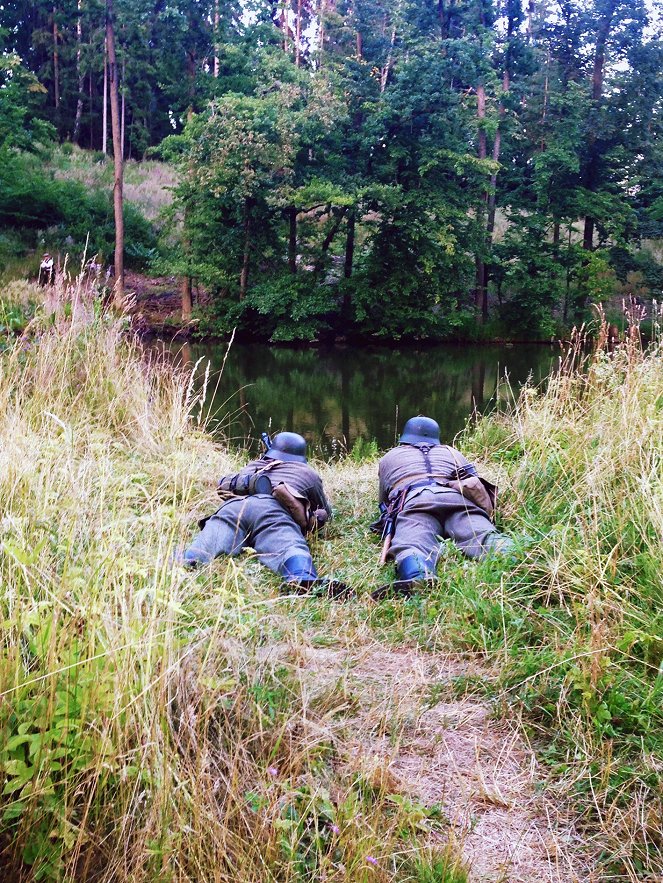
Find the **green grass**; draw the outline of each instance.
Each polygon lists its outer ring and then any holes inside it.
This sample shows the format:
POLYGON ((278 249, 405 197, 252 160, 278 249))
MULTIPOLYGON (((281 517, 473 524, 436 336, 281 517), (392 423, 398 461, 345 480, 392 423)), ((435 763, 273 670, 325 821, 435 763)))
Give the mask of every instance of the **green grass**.
MULTIPOLYGON (((145 355, 121 319, 102 314, 93 290, 59 279, 44 305, 33 286, 14 288, 4 300, 4 314, 32 311, 23 337, 6 335, 0 362, 0 636, 0 860, 10 879, 166 881, 405 881, 463 883, 468 878, 458 845, 437 810, 405 795, 386 768, 352 766, 353 722, 366 699, 344 673, 314 689, 295 664, 300 645, 325 649, 377 641, 384 647, 412 648, 472 663, 464 675, 428 683, 421 701, 426 709, 456 694, 490 698, 496 715, 517 721, 544 765, 547 792, 575 814, 587 848, 605 880, 655 879, 661 872, 663 733, 663 619, 661 599, 663 372, 660 343, 643 355, 634 337, 613 355, 599 349, 580 372, 569 362, 543 393, 527 388, 514 406, 483 421, 459 443, 503 489, 498 523, 522 542, 515 560, 467 563, 453 547, 446 550, 435 588, 426 597, 372 604, 367 594, 390 574, 378 568, 379 543, 368 529, 375 505, 377 453, 368 444, 338 464, 318 464, 338 513, 328 532, 312 544, 321 572, 352 582, 359 596, 347 604, 280 597, 277 579, 248 556, 191 574, 171 565, 171 554, 191 538, 197 519, 215 507, 214 481, 242 460, 206 434, 204 393, 188 374, 145 355)), ((399 745, 410 712, 392 709, 379 726, 392 745, 399 745)))
MULTIPOLYGON (((157 222, 163 210, 172 203, 172 189, 176 184, 177 180, 174 169, 166 163, 153 160, 139 160, 131 159, 124 162, 124 198, 135 206, 148 221, 157 222)), ((83 150, 74 145, 64 145, 55 148, 50 155, 46 167, 58 178, 64 180, 73 180, 85 184, 87 188, 112 191, 114 176, 111 145, 111 155, 105 158, 100 151, 83 150)))

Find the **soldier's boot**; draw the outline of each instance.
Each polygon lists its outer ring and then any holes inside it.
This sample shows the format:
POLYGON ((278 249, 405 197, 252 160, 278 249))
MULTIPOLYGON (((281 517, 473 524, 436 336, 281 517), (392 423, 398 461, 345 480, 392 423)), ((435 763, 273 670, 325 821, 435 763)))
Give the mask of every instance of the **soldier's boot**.
POLYGON ((289 558, 283 563, 279 571, 285 581, 285 589, 289 592, 293 591, 298 594, 310 594, 318 596, 326 596, 332 598, 341 598, 348 597, 352 592, 347 585, 339 581, 319 577, 314 564, 310 558, 304 555, 297 555, 289 558))
POLYGON ((188 548, 184 552, 177 555, 175 561, 188 569, 192 569, 209 564, 213 560, 214 556, 210 553, 202 549, 188 548))
POLYGON ((397 580, 392 584, 384 584, 370 594, 373 600, 379 601, 392 595, 407 598, 417 593, 423 583, 433 580, 435 575, 428 568, 423 560, 414 554, 404 558, 397 564, 396 569, 397 580))

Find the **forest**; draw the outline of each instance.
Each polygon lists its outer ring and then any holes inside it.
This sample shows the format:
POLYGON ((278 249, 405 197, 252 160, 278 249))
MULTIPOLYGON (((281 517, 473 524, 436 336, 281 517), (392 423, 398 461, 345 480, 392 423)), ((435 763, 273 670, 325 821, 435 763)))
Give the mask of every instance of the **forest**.
POLYGON ((182 299, 182 319, 200 334, 223 335, 235 329, 255 338, 285 342, 357 337, 376 340, 549 339, 586 320, 590 304, 604 301, 609 318, 619 324, 622 298, 647 306, 663 287, 660 239, 663 233, 663 151, 661 147, 663 51, 660 16, 642 0, 562 0, 558 2, 467 0, 123 0, 7 0, 0 10, 0 250, 46 247, 81 251, 85 243, 109 262, 114 242, 110 192, 92 192, 45 172, 44 159, 57 143, 70 152, 81 147, 97 164, 112 160, 110 84, 118 83, 118 149, 126 162, 157 158, 176 170, 168 206, 153 220, 125 201, 125 259, 149 273, 177 278, 182 299), (114 64, 108 59, 108 17, 114 25, 114 64), (204 303, 191 303, 194 288, 205 291, 204 303))

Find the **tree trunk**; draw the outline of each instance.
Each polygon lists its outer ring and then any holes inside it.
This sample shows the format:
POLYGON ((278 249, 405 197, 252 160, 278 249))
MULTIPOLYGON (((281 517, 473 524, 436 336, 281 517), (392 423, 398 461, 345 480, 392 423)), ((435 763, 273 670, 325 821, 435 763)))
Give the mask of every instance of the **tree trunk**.
POLYGON ((566 325, 568 318, 570 295, 570 284, 571 274, 570 265, 571 241, 573 225, 570 220, 568 230, 567 259, 566 266, 565 293, 563 311, 563 323, 566 325))
POLYGON ((94 128, 93 105, 93 83, 92 72, 90 71, 88 79, 89 110, 89 117, 90 121, 89 130, 89 148, 92 149, 94 144, 94 128))
POLYGON ((302 0, 297 0, 296 26, 295 43, 295 61, 296 67, 300 67, 301 48, 300 50, 301 34, 302 4, 302 0))
POLYGON ((102 123, 102 152, 107 155, 108 116, 108 71, 107 48, 107 40, 104 38, 104 58, 103 81, 103 100, 102 123))
POLYGON ((54 104, 56 109, 59 109, 60 101, 59 65, 58 34, 57 22, 56 18, 57 14, 57 8, 54 4, 52 11, 53 18, 52 25, 53 47, 53 65, 54 87, 54 104))
MULTIPOLYGON (((497 171, 494 171, 491 175, 487 207, 486 240, 488 248, 492 246, 495 222, 496 208, 497 171)), ((505 112, 503 99, 500 99, 498 124, 493 144, 492 157, 493 162, 498 163, 501 151, 501 129, 505 112)), ((503 74, 502 88, 504 93, 508 92, 510 88, 509 55, 507 51, 506 69, 503 74)), ((486 292, 486 297, 482 306, 483 310, 483 316, 487 319, 487 284, 488 280, 486 268, 484 266, 484 285, 486 292)), ((508 40, 511 36, 511 28, 509 28, 508 40)))
POLYGON ((391 33, 390 46, 386 62, 381 72, 380 83, 380 93, 383 94, 387 84, 388 78, 393 62, 393 51, 395 43, 396 33, 396 27, 394 26, 391 33))
MULTIPOLYGON (((487 315, 486 269, 482 254, 478 253, 475 258, 475 284, 474 299, 477 321, 483 323, 487 315)), ((485 114, 485 85, 480 83, 477 87, 478 146, 478 156, 479 160, 485 160, 487 155, 487 149, 486 134, 484 126, 485 114)), ((479 212, 478 222, 483 223, 483 210, 488 200, 488 193, 486 192, 483 197, 479 212)))
MULTIPOLYGON (((605 63, 606 48, 615 11, 617 0, 611 0, 599 24, 596 43, 592 76, 592 92, 593 116, 597 113, 601 101, 605 63)), ((596 186, 596 180, 598 169, 598 157, 596 149, 596 130, 591 128, 588 135, 588 160, 584 178, 584 187, 592 193, 596 186)), ((583 238, 583 250, 593 250, 595 220, 592 216, 586 216, 584 225, 583 238)))
POLYGON ((191 278, 189 275, 185 275, 182 280, 181 287, 181 319, 183 324, 190 323, 192 316, 192 308, 193 304, 192 299, 192 291, 191 278))
POLYGON ((296 274, 297 270, 297 264, 296 260, 297 254, 297 209, 294 205, 289 207, 287 211, 289 223, 288 254, 288 266, 291 274, 296 274))
POLYGON ((244 209, 244 239, 243 260, 240 278, 240 286, 239 297, 240 301, 245 299, 248 288, 248 283, 250 263, 251 241, 251 203, 249 199, 246 199, 244 209))
POLYGON ((193 49, 187 52, 187 67, 189 104, 187 108, 187 123, 192 120, 194 113, 195 89, 196 67, 196 58, 195 51, 193 49))
POLYGON ((560 224, 559 220, 555 219, 553 225, 553 245, 556 252, 559 248, 560 238, 560 224))
POLYGON ((125 60, 123 57, 122 66, 122 82, 121 105, 121 152, 123 161, 125 157, 125 60))
POLYGON ((78 86, 78 94, 75 119, 72 140, 77 144, 79 143, 80 131, 82 117, 83 101, 84 77, 81 70, 82 19, 82 5, 81 0, 77 1, 77 13, 76 36, 77 41, 76 62, 76 70, 78 86))
POLYGON ((348 218, 344 268, 344 278, 351 278, 353 269, 354 248, 355 240, 355 208, 350 210, 348 218))
POLYGON ((106 0, 106 38, 108 50, 108 59, 110 90, 111 118, 112 127, 114 162, 114 191, 115 247, 115 278, 114 297, 116 306, 122 306, 124 295, 124 265, 123 261, 124 239, 123 206, 123 166, 121 142, 118 73, 115 49, 113 14, 113 0, 106 0))
POLYGON ((335 220, 322 243, 320 254, 314 265, 313 273, 315 277, 320 273, 323 267, 326 254, 339 228, 348 208, 344 207, 338 213, 335 220))
POLYGON ((219 31, 220 21, 219 0, 215 0, 214 11, 214 49, 213 72, 214 78, 218 78, 220 69, 219 56, 219 31))

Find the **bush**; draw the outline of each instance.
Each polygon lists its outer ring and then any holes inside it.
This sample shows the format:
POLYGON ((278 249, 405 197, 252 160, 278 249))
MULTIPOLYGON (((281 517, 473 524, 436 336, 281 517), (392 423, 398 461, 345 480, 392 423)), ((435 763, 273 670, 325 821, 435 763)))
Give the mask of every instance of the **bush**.
MULTIPOLYGON (((5 227, 20 233, 23 240, 35 247, 38 231, 48 229, 51 247, 66 247, 69 251, 86 247, 88 254, 110 255, 114 248, 114 216, 111 194, 98 191, 89 192, 81 183, 57 180, 44 174, 33 159, 5 150, 0 156, 0 228, 5 227)), ((135 250, 140 262, 144 261, 143 254, 156 246, 155 232, 150 223, 130 204, 125 202, 124 210, 125 230, 125 242, 135 250)), ((132 256, 128 251, 127 256, 130 265, 132 256)))

